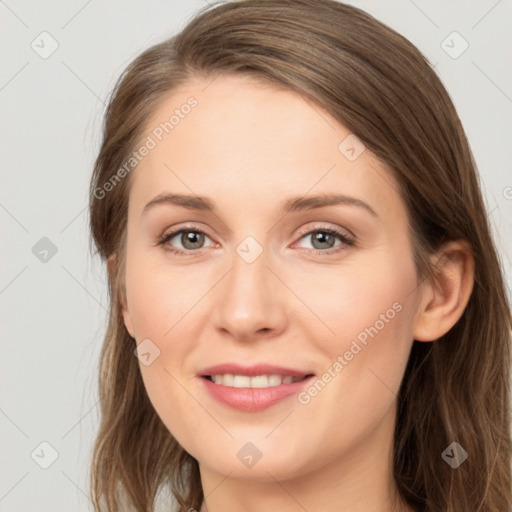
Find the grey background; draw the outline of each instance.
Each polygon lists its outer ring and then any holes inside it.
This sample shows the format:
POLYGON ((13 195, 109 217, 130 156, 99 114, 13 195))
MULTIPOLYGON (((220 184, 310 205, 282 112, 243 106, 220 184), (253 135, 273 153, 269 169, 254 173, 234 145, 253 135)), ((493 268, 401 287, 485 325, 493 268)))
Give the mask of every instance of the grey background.
MULTIPOLYGON (((88 486, 88 469, 93 438, 98 425, 97 362, 105 326, 107 294, 102 263, 88 253, 87 192, 92 163, 99 146, 102 115, 106 97, 121 71, 140 51, 180 30, 195 10, 205 5, 204 0, 127 2, 89 0, 48 2, 0 0, 1 37, 0 100, 2 112, 0 128, 1 154, 0 220, 2 240, 0 286, 1 363, 0 426, 0 512, 92 510, 88 486), (39 52, 51 50, 51 38, 39 35, 46 30, 59 45, 54 53, 44 59, 30 45, 38 45, 39 52), (52 448, 41 443, 48 442, 59 455, 46 470, 40 466, 52 462, 52 448)), ((512 18, 512 0, 450 1, 403 0, 391 1, 351 1, 401 33, 418 46, 435 66, 457 107, 480 170, 483 190, 510 288, 512 272, 512 182, 511 163, 512 105, 512 36, 509 29, 512 18), (452 56, 462 49, 463 42, 450 34, 456 30, 470 45, 457 59, 452 56)))

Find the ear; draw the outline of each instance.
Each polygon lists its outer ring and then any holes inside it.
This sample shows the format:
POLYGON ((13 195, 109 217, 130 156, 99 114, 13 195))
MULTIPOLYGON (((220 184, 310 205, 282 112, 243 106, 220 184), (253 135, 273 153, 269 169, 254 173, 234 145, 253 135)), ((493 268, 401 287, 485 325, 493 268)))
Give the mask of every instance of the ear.
MULTIPOLYGON (((123 289, 117 290, 119 301, 121 307, 124 323, 127 330, 131 337, 135 338, 133 326, 132 322, 131 317, 128 310, 125 290, 123 286, 123 289)), ((115 274, 118 261, 117 260, 117 255, 114 253, 108 258, 107 263, 107 267, 110 279, 113 282, 115 279, 115 274)))
POLYGON ((453 327, 462 315, 468 303, 474 285, 474 258, 469 243, 463 240, 446 242, 433 257, 433 262, 435 266, 435 276, 433 282, 425 281, 422 285, 421 299, 414 326, 414 339, 418 341, 433 341, 441 337, 453 327))

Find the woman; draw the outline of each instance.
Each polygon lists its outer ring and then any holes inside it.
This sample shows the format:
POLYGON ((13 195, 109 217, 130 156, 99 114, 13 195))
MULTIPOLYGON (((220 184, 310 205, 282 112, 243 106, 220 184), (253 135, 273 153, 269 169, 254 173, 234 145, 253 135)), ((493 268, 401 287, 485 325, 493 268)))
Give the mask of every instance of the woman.
POLYGON ((145 51, 129 66, 114 89, 105 118, 104 135, 91 183, 90 218, 93 238, 100 255, 107 261, 111 301, 109 323, 101 356, 100 383, 102 419, 93 454, 91 484, 96 511, 152 510, 163 492, 170 491, 180 511, 282 510, 335 511, 511 511, 509 389, 511 316, 499 262, 491 236, 474 163, 461 123, 447 92, 424 57, 411 43, 361 10, 330 0, 248 0, 231 2, 202 10, 178 35, 145 51))

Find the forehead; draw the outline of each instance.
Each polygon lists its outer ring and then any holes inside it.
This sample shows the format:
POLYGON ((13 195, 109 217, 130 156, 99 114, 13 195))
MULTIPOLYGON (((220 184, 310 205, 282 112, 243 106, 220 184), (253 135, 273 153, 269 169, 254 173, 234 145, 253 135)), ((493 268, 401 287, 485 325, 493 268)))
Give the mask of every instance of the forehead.
POLYGON ((160 103, 145 126, 143 140, 152 141, 151 148, 140 162, 134 172, 130 202, 148 200, 164 190, 223 197, 229 192, 233 203, 239 202, 241 208, 248 200, 272 202, 279 201, 286 195, 333 192, 359 195, 376 204, 376 209, 402 208, 397 186, 389 172, 351 133, 325 110, 293 91, 273 86, 244 75, 222 75, 211 80, 195 79, 168 94, 160 103))

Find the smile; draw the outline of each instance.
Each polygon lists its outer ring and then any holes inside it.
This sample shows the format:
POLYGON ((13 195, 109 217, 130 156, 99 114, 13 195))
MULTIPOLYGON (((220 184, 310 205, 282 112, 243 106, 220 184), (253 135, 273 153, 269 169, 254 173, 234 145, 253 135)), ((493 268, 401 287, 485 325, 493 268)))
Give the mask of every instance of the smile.
POLYGON ((216 384, 236 388, 265 388, 279 386, 283 384, 289 384, 303 380, 307 376, 299 377, 285 376, 276 374, 272 375, 260 375, 254 376, 225 374, 221 374, 217 375, 209 376, 204 377, 216 384))
POLYGON ((279 403, 301 392, 315 376, 312 372, 271 365, 262 364, 249 367, 228 363, 203 369, 198 375, 207 393, 219 403, 225 406, 245 412, 254 412, 261 411, 279 403))

